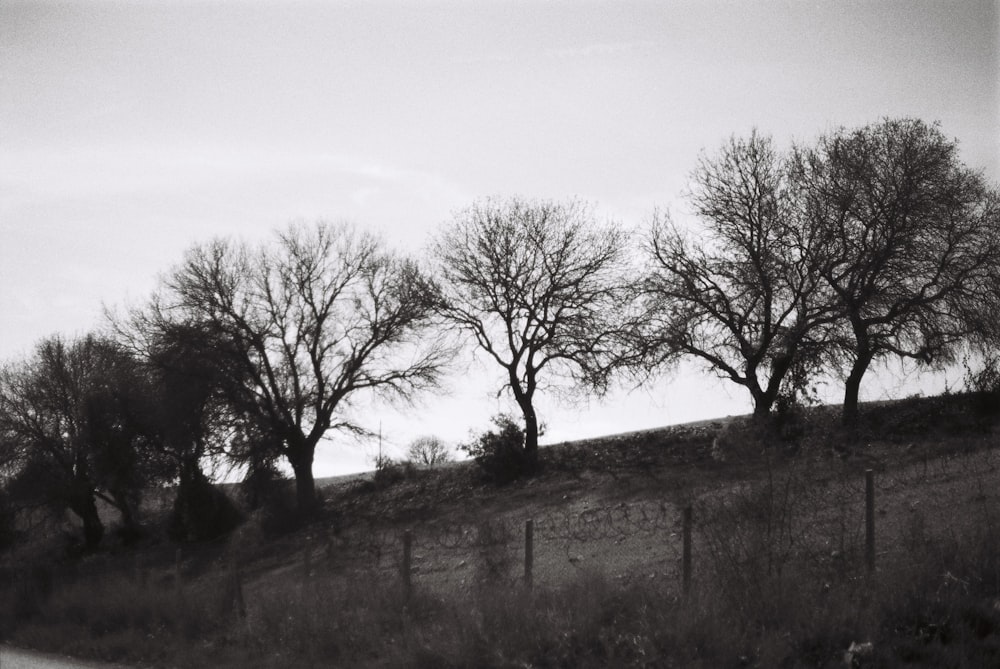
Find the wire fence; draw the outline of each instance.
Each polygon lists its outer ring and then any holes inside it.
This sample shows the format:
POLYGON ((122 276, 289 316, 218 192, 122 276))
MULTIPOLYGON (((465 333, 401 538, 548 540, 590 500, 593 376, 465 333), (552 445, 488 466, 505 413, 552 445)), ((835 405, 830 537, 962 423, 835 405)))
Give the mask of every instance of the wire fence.
POLYGON ((395 579, 405 587, 424 588, 441 593, 470 591, 484 584, 558 586, 586 571, 596 571, 623 583, 655 581, 682 594, 686 583, 744 584, 794 571, 821 577, 877 572, 880 565, 925 559, 928 549, 945 548, 971 532, 991 532, 1000 525, 1000 455, 991 449, 886 468, 875 463, 868 473, 854 465, 842 465, 837 472, 808 463, 767 470, 760 478, 701 491, 684 504, 665 498, 494 515, 476 520, 430 521, 388 527, 375 520, 354 523, 334 539, 319 538, 313 547, 305 549, 313 570, 326 563, 325 573, 364 573, 377 580, 395 579))
MULTIPOLYGON (((866 467, 851 463, 793 461, 759 470, 753 480, 737 480, 709 485, 680 499, 676 491, 613 503, 582 500, 563 506, 452 520, 442 518, 389 526, 375 518, 357 520, 336 532, 317 527, 302 543, 294 559, 277 551, 268 564, 258 558, 252 572, 239 563, 241 551, 221 542, 216 551, 178 552, 151 565, 136 557, 133 581, 184 597, 184 591, 205 586, 204 579, 224 577, 227 599, 241 616, 279 589, 297 582, 305 594, 315 583, 363 582, 460 597, 487 586, 556 588, 592 571, 621 584, 648 584, 682 598, 688 591, 708 587, 745 595, 788 573, 805 574, 820 580, 841 577, 877 577, 884 571, 913 567, 937 552, 944 553, 972 535, 995 535, 1000 528, 1000 452, 987 449, 885 467, 874 461, 866 467)), ((73 578, 91 579, 121 571, 120 562, 110 558, 81 561, 73 578)))

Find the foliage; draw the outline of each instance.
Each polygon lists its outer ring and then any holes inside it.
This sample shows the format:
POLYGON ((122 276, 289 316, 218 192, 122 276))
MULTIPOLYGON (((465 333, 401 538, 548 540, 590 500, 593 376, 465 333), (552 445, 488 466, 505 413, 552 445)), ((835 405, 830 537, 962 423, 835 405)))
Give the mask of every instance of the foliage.
POLYGON ((179 486, 169 521, 168 534, 173 541, 181 542, 210 540, 225 535, 237 527, 243 519, 243 515, 232 501, 225 493, 202 476, 197 476, 179 486))
POLYGON ((254 462, 248 467, 246 475, 240 485, 240 495, 247 508, 252 511, 258 509, 272 501, 284 491, 286 481, 285 477, 278 468, 276 462, 272 459, 268 459, 261 462, 254 462))
POLYGON ((971 368, 967 357, 962 361, 965 370, 964 379, 965 389, 977 396, 976 409, 982 416, 992 416, 1000 413, 1000 354, 993 353, 984 355, 978 369, 971 368))
POLYGON ((382 455, 376 458, 373 479, 376 488, 384 488, 400 482, 414 475, 416 471, 415 465, 410 461, 406 460, 402 461, 398 461, 388 456, 382 455))
POLYGON ((536 202, 515 198, 503 201, 482 200, 461 213, 435 238, 430 252, 443 297, 437 309, 445 319, 468 334, 478 348, 503 369, 502 389, 510 390, 524 417, 525 456, 537 460, 539 425, 534 403, 536 391, 543 385, 563 381, 563 388, 603 391, 607 386, 610 374, 623 360, 628 273, 627 262, 628 233, 616 224, 600 225, 589 209, 579 203, 536 202))
POLYGON ((93 548, 103 536, 104 528, 95 506, 98 497, 119 510, 125 528, 133 530, 140 491, 147 485, 163 480, 164 470, 158 454, 159 425, 155 417, 155 394, 138 360, 113 341, 92 335, 69 341, 57 336, 41 341, 29 359, 0 369, 0 455, 22 487, 32 487, 46 502, 72 511, 83 520, 86 545, 93 548))
POLYGON ((510 415, 501 414, 491 419, 496 429, 485 431, 469 443, 461 445, 460 449, 473 458, 489 481, 500 484, 508 483, 534 471, 536 465, 525 451, 525 430, 510 415))

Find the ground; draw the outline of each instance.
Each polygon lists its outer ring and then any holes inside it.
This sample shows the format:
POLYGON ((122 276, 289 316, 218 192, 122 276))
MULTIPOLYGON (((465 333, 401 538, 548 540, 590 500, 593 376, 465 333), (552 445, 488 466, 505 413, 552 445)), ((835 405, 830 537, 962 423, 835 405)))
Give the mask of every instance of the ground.
MULTIPOLYGON (((501 588, 497 601, 524 589, 527 522, 532 522, 531 579, 539 612, 545 599, 578 589, 602 593, 603 600, 580 606, 602 610, 626 594, 648 593, 670 612, 682 601, 683 507, 692 507, 692 591, 744 614, 792 583, 818 594, 813 610, 830 610, 829 601, 856 591, 863 577, 869 589, 896 593, 898 576, 934 562, 935 591, 983 589, 952 555, 954 545, 991 533, 1000 516, 1000 463, 992 417, 980 415, 969 401, 932 399, 889 407, 869 407, 861 430, 845 433, 821 409, 763 430, 743 419, 703 423, 550 446, 542 450, 543 471, 503 486, 483 482, 474 462, 429 469, 402 467, 377 475, 319 482, 324 508, 310 523, 300 523, 279 508, 256 512, 231 537, 177 548, 154 537, 140 546, 87 557, 74 566, 75 573, 110 579, 126 574, 139 596, 148 597, 152 586, 168 610, 184 599, 210 602, 211 634, 167 622, 148 634, 192 635, 204 648, 192 657, 222 662, 250 639, 277 654, 258 666, 272 666, 284 652, 302 658, 350 657, 353 664, 413 666, 414 648, 438 659, 478 657, 472 639, 485 635, 491 649, 508 643, 483 626, 485 588, 501 588), (869 575, 865 566, 865 470, 875 474, 876 571, 869 575), (373 641, 339 629, 340 620, 364 619, 397 649, 368 659, 357 655, 373 641), (479 612, 441 627, 452 611, 479 612), (408 576, 403 572, 406 534, 411 544, 408 576), (419 619, 409 619, 419 607, 432 607, 419 619), (173 589, 179 567, 182 591, 173 589)), ((590 628, 577 622, 552 623, 554 612, 535 627, 570 625, 552 641, 532 628, 515 632, 531 639, 530 652, 515 644, 507 653, 579 662, 581 658, 608 659, 607 653, 626 653, 634 666, 661 666, 636 659, 663 652, 664 641, 652 632, 625 642, 619 633, 596 650, 561 646, 590 628)), ((750 665, 767 666, 768 657, 837 657, 860 633, 921 638, 939 622, 897 626, 881 633, 878 623, 847 622, 835 638, 768 650, 766 627, 742 632, 734 643, 750 665)), ((607 622, 595 614, 593 634, 604 635, 635 613, 631 605, 607 622)), ((715 649, 690 656, 708 666, 731 651, 717 639, 715 649)), ((24 628, 15 628, 14 639, 26 639, 24 628)), ((147 615, 131 611, 129 621, 147 615)))

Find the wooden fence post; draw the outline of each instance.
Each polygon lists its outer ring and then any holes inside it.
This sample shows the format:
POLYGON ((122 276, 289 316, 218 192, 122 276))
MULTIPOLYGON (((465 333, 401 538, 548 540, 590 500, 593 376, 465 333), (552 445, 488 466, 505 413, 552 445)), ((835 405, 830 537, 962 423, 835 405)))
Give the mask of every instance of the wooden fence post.
POLYGON ((525 545, 524 568, 524 581, 527 588, 530 589, 533 587, 533 533, 534 526, 532 518, 525 521, 525 545))
POLYGON ((401 570, 402 581, 405 599, 409 600, 412 588, 411 575, 412 541, 412 531, 408 529, 404 531, 403 540, 403 558, 401 570))
POLYGON ((693 510, 690 504, 683 509, 683 537, 682 560, 682 573, 683 593, 686 597, 690 592, 692 571, 692 524, 693 510))
POLYGON ((874 501, 874 477, 872 468, 865 471, 865 485, 866 489, 865 510, 866 554, 865 553, 867 571, 872 574, 875 570, 875 560, 876 556, 875 547, 875 524, 874 501))

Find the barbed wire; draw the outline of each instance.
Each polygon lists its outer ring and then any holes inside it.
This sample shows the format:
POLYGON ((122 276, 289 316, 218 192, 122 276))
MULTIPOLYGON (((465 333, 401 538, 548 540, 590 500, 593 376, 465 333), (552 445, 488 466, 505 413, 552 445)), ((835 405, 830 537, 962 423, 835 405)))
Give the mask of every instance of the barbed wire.
MULTIPOLYGON (((387 525, 376 517, 354 519, 337 532, 317 528, 288 569, 304 568, 315 577, 348 577, 352 573, 366 573, 375 578, 396 578, 403 567, 404 536, 409 532, 415 582, 446 588, 467 588, 486 578, 510 584, 523 577, 527 522, 531 522, 536 583, 555 583, 589 568, 603 569, 623 578, 679 579, 684 532, 683 509, 689 502, 693 510, 692 540, 697 573, 725 578, 747 578, 794 568, 824 574, 834 570, 861 570, 865 544, 865 462, 801 462, 756 472, 754 480, 735 480, 707 485, 682 498, 674 491, 659 498, 602 503, 596 498, 562 508, 541 508, 530 514, 522 510, 476 518, 439 518, 387 525)), ((914 457, 889 467, 873 460, 878 557, 904 564, 921 560, 927 549, 945 548, 967 532, 1000 530, 1000 449, 985 449, 931 458, 914 457)), ((105 566, 99 559, 90 559, 79 567, 80 574, 99 574, 105 566)), ((231 558, 220 540, 218 556, 203 559, 221 564, 231 558)), ((173 566, 161 559, 155 566, 165 580, 173 566)), ((205 566, 186 562, 182 565, 185 576, 205 566)))

